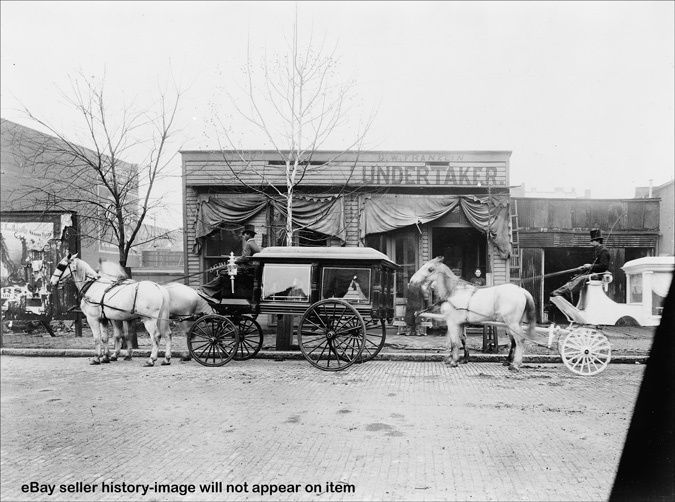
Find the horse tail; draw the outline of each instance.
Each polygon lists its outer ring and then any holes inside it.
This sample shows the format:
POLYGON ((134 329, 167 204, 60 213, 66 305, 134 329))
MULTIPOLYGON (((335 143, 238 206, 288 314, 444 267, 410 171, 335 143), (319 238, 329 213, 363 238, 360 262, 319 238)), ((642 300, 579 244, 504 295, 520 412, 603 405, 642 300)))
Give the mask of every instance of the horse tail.
POLYGON ((526 300, 525 317, 528 324, 527 330, 525 333, 526 337, 532 340, 536 340, 536 306, 533 297, 527 290, 523 290, 526 300))

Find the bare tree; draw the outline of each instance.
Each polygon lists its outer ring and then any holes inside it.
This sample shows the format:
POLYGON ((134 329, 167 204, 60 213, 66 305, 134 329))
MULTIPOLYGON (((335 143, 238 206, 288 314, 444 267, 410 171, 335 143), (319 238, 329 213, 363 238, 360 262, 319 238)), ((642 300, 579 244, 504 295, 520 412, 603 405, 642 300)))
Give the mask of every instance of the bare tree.
MULTIPOLYGON (((232 94, 228 93, 234 109, 263 139, 279 158, 275 166, 261 166, 247 156, 237 144, 230 128, 218 115, 215 120, 219 133, 219 146, 229 173, 245 189, 271 199, 281 200, 285 208, 285 223, 286 245, 292 246, 294 233, 303 228, 293 223, 293 202, 296 191, 307 179, 310 173, 329 168, 346 153, 351 153, 345 181, 338 188, 337 196, 346 194, 366 134, 372 122, 372 115, 358 125, 352 137, 344 142, 344 147, 327 159, 313 161, 313 154, 320 149, 343 128, 348 124, 353 112, 354 82, 339 83, 337 74, 339 63, 334 50, 326 51, 323 44, 316 44, 311 35, 305 47, 299 44, 297 10, 291 39, 287 53, 263 58, 260 65, 254 64, 249 46, 244 70, 245 82, 243 91, 247 98, 248 108, 244 108, 232 94), (231 158, 232 152, 235 152, 236 163, 231 158), (224 150, 231 150, 228 156, 224 150)), ((326 210, 330 209, 331 202, 327 201, 326 210)), ((334 196, 332 203, 339 199, 334 196)))
POLYGON ((27 116, 54 136, 30 132, 15 136, 25 178, 13 199, 13 207, 52 210, 76 211, 80 218, 82 239, 100 240, 113 245, 118 249, 119 263, 126 267, 130 251, 135 247, 168 237, 168 232, 154 235, 144 230, 143 224, 149 214, 163 206, 161 200, 151 197, 157 180, 166 174, 167 168, 176 151, 168 152, 168 143, 174 132, 174 123, 181 95, 177 89, 170 99, 167 92, 160 92, 157 110, 136 110, 131 106, 116 111, 107 107, 103 81, 97 84, 81 75, 71 80, 71 92, 65 95, 66 102, 76 110, 85 135, 80 142, 73 141, 70 134, 59 130, 25 108, 27 116), (138 164, 131 164, 122 160, 139 154, 144 159, 138 164), (87 148, 78 143, 87 143, 87 148))

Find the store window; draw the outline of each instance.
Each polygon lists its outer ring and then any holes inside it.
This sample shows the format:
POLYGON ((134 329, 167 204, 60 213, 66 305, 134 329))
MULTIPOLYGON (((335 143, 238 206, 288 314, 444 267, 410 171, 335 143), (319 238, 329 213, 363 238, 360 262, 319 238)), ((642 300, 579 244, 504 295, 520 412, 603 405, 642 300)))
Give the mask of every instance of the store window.
MULTIPOLYGON (((232 252, 236 256, 240 256, 242 252, 242 240, 240 232, 241 227, 231 229, 222 228, 211 234, 205 239, 204 252, 203 251, 204 270, 207 270, 218 265, 226 264, 232 252)), ((204 281, 207 282, 213 279, 217 273, 209 272, 205 274, 204 281)))

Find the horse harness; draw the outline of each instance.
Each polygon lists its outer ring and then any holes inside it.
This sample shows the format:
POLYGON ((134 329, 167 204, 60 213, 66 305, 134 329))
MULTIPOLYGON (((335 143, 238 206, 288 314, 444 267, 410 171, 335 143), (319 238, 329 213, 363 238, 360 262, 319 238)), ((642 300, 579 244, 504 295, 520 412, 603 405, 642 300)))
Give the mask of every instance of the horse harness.
POLYGON ((474 311, 469 308, 471 300, 473 296, 479 288, 473 287, 472 286, 472 290, 466 303, 466 307, 459 307, 454 304, 451 300, 449 295, 446 299, 441 299, 434 303, 430 306, 422 310, 415 312, 415 316, 419 316, 419 315, 432 309, 446 302, 450 304, 455 310, 462 311, 466 311, 466 316, 465 323, 469 323, 469 314, 472 313, 479 315, 483 315, 479 313, 474 311))
POLYGON ((126 279, 120 279, 113 282, 104 290, 100 300, 96 302, 89 299, 84 296, 88 288, 98 279, 95 279, 88 285, 86 289, 83 286, 82 294, 84 300, 91 304, 99 305, 101 309, 101 314, 100 319, 104 321, 109 320, 105 314, 105 307, 114 310, 131 314, 135 314, 135 309, 138 293, 139 283, 135 281, 134 295, 131 311, 104 304, 105 300, 106 294, 115 288, 123 285, 128 280, 126 279))

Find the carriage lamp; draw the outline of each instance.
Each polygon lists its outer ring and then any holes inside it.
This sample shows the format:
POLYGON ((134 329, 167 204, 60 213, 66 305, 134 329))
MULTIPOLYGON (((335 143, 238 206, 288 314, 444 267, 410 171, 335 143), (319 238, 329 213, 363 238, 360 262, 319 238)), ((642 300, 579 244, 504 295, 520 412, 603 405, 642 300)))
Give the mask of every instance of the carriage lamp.
POLYGON ((238 269, 233 252, 231 252, 227 265, 227 273, 230 277, 231 283, 231 291, 234 295, 234 284, 235 276, 237 275, 238 269))

